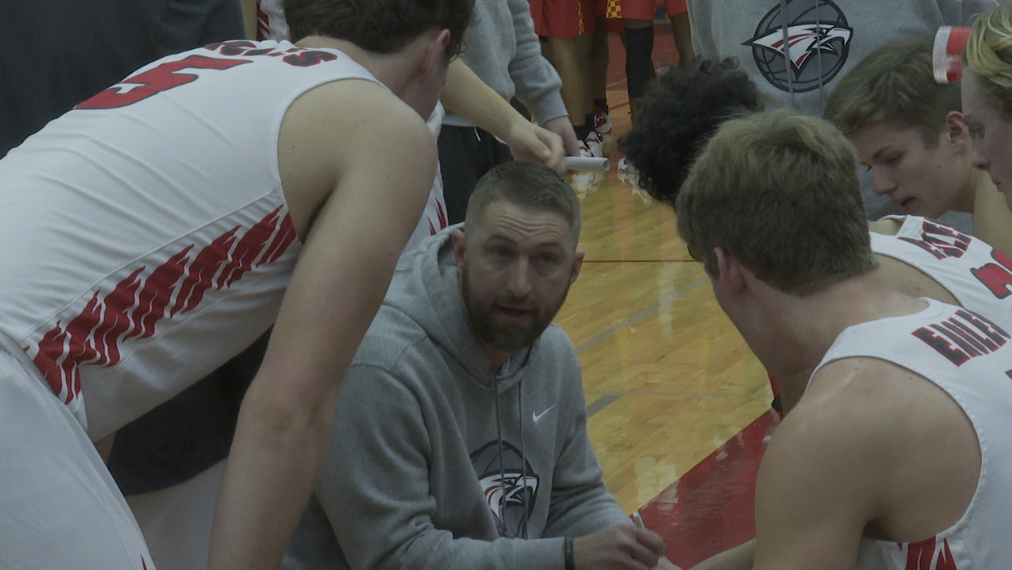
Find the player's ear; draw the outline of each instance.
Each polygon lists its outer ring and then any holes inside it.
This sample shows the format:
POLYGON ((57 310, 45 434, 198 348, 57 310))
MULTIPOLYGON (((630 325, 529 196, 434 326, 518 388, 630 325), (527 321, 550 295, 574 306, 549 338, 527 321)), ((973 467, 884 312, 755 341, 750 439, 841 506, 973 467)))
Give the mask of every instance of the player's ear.
POLYGON ((582 264, 585 257, 586 251, 584 250, 576 250, 569 279, 570 284, 574 283, 578 277, 582 268, 582 264))
POLYGON ((953 146, 953 149, 963 153, 969 147, 971 140, 969 129, 961 112, 955 111, 950 111, 946 117, 944 126, 949 144, 953 146))
POLYGON ((463 229, 456 229, 451 235, 453 249, 455 260, 458 266, 459 267, 463 266, 466 250, 465 235, 463 229))
POLYGON ((437 34, 428 44, 425 50, 422 63, 423 78, 428 79, 439 67, 446 65, 446 48, 450 39, 450 31, 445 29, 437 34))
POLYGON ((741 297, 742 293, 745 288, 746 284, 740 263, 731 255, 720 247, 715 247, 714 252, 716 258, 717 274, 712 277, 717 287, 721 288, 723 295, 729 299, 736 299, 741 297))

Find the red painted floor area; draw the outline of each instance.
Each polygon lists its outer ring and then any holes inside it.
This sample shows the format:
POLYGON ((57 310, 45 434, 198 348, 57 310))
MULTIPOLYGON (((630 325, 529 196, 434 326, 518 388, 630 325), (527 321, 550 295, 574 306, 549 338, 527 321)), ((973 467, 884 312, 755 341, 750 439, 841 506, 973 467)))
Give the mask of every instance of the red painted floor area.
POLYGON ((779 415, 772 410, 759 418, 697 465, 657 497, 642 507, 639 511, 646 526, 662 535, 667 545, 669 559, 678 566, 688 568, 713 555, 740 544, 754 537, 754 499, 756 475, 764 449, 763 438, 772 433, 779 421, 779 415))

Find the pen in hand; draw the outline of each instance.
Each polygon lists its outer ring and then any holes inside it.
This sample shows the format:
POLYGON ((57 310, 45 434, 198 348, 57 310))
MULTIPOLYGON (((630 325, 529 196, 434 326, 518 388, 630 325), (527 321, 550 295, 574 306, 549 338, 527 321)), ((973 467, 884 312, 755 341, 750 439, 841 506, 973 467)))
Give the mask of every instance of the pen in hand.
MULTIPOLYGON (((646 529, 646 527, 638 510, 632 513, 631 517, 635 526, 639 528, 646 529)), ((655 569, 659 569, 663 567, 663 566, 659 560, 658 563, 655 567, 655 569)))
POLYGON ((636 527, 645 529, 646 528, 641 516, 638 510, 632 513, 631 517, 636 527))

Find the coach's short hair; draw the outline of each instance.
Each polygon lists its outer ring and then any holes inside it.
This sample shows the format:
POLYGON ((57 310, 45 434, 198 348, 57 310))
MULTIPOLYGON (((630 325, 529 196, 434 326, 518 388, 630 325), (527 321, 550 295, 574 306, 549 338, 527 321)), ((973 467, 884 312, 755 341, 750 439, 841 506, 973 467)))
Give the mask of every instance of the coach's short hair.
POLYGON ((709 275, 718 276, 715 248, 720 247, 764 281, 788 294, 807 295, 875 267, 857 172, 856 152, 850 142, 827 121, 781 111, 759 113, 725 122, 711 139, 689 173, 676 204, 679 232, 693 258, 703 262, 709 275))
POLYGON ((1012 2, 1005 0, 992 11, 975 20, 968 43, 963 53, 963 61, 976 75, 977 86, 985 102, 1000 111, 1005 120, 1012 120, 1012 2))
POLYGON ((569 224, 574 247, 578 241, 581 228, 581 219, 579 203, 571 186, 554 170, 546 166, 524 161, 513 161, 496 166, 479 179, 469 199, 465 217, 465 228, 479 226, 488 206, 494 202, 503 200, 515 205, 538 212, 549 211, 559 213, 569 224))
POLYGON ((286 22, 293 42, 309 36, 316 35, 349 41, 368 51, 381 54, 396 53, 425 31, 432 29, 448 29, 451 35, 447 50, 448 56, 460 52, 464 32, 470 22, 474 0, 283 0, 286 22))
POLYGON ((885 123, 902 129, 913 128, 918 129, 926 146, 932 149, 939 141, 939 130, 944 126, 948 112, 961 110, 960 90, 958 84, 940 84, 934 79, 932 64, 933 36, 917 34, 892 40, 875 50, 861 61, 841 79, 827 100, 824 117, 848 136, 874 123, 885 123))

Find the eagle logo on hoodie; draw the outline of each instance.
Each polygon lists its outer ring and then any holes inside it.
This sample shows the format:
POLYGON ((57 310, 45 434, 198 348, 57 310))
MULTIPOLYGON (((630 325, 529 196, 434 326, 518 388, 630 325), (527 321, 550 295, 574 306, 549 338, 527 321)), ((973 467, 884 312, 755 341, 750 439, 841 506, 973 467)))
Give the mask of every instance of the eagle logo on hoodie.
POLYGON ((500 536, 510 538, 527 538, 527 523, 535 507, 540 479, 516 447, 506 442, 491 441, 471 456, 472 463, 490 509, 495 517, 500 536))
POLYGON ((767 81, 779 90, 797 93, 815 90, 831 81, 842 69, 847 60, 853 31, 841 9, 830 0, 787 0, 786 13, 782 11, 780 2, 763 17, 756 29, 754 37, 742 44, 751 47, 756 65, 767 81))

